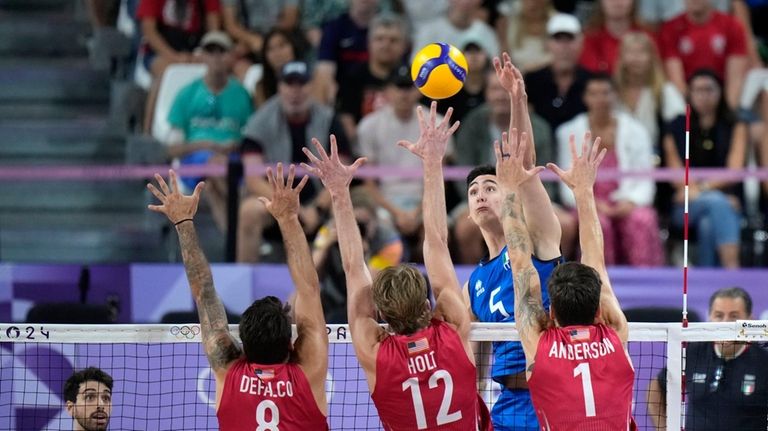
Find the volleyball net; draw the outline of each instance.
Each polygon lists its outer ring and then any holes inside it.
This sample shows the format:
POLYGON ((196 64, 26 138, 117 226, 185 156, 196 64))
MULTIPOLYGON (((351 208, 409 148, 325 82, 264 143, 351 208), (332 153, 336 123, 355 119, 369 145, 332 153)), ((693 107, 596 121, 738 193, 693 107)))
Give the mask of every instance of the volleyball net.
MULTIPOLYGON (((214 409, 215 383, 200 343, 200 325, 68 325, 0 324, 0 430, 50 430, 71 429, 72 419, 65 409, 63 385, 72 372, 91 366, 100 367, 114 378, 110 429, 173 430, 202 430, 219 429, 214 409)), ((650 383, 666 370, 665 394, 661 398, 667 414, 657 419, 669 429, 680 429, 682 415, 681 378, 684 364, 681 354, 681 342, 747 341, 760 348, 759 344, 768 340, 768 321, 741 321, 728 323, 691 323, 688 328, 682 328, 680 323, 631 323, 629 349, 636 372, 633 407, 639 429, 655 430, 649 411, 648 390, 650 383)), ((347 325, 329 325, 329 369, 326 389, 329 402, 329 425, 332 430, 380 430, 381 426, 370 398, 365 377, 355 358, 347 325)), ((517 341, 517 333, 511 324, 474 324, 471 338, 478 342, 517 341)), ((500 394, 500 386, 488 380, 481 385, 483 397, 491 408, 500 394)), ((743 396, 749 396, 756 388, 745 384, 743 396)), ((493 360, 489 357, 480 360, 487 365, 493 360)), ((710 377, 704 376, 711 390, 710 377)))

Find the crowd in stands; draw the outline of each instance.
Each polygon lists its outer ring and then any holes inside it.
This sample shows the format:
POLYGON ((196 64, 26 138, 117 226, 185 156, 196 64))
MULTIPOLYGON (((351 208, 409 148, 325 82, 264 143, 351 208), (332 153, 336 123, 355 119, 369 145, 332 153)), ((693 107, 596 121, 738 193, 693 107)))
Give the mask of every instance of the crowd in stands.
MULTIPOLYGON (((315 137, 327 148, 330 134, 335 134, 343 157, 366 156, 370 165, 412 167, 413 160, 401 154, 396 142, 418 137, 415 106, 429 102, 411 85, 409 59, 422 46, 435 41, 451 43, 465 53, 470 68, 464 87, 458 94, 439 103, 440 113, 452 106, 462 124, 451 146, 448 164, 473 167, 492 161, 492 144, 509 125, 510 107, 506 92, 494 80, 490 60, 506 51, 525 75, 539 166, 552 161, 569 166, 568 138, 590 129, 608 151, 604 165, 623 171, 684 166, 685 103, 691 104, 691 167, 744 168, 750 161, 768 167, 768 55, 768 0, 428 0, 126 0, 141 36, 136 64, 152 76, 143 130, 150 131, 154 104, 163 74, 171 63, 205 63, 206 74, 178 92, 168 119, 172 130, 164 140, 168 158, 185 163, 224 163, 232 156, 254 163, 301 162, 301 149, 315 137), (252 65, 261 65, 261 78, 249 89, 245 76, 252 65)), ((669 262, 659 229, 682 230, 683 183, 656 183, 653 179, 628 176, 595 187, 606 244, 606 262, 619 265, 652 266, 669 262)), ((693 181, 690 194, 690 220, 695 249, 693 265, 739 267, 740 234, 747 218, 742 182, 693 181)), ((372 265, 419 260, 421 181, 397 178, 359 181, 365 197, 372 255, 397 243, 372 265)), ((243 186, 238 231, 238 261, 257 262, 263 257, 262 239, 275 231, 267 212, 255 197, 269 192, 264 178, 248 177, 243 186)), ((473 264, 483 256, 482 238, 468 218, 465 184, 458 182, 447 187, 452 226, 451 239, 456 263, 473 264)), ((301 218, 306 234, 315 240, 318 262, 333 261, 329 198, 317 183, 303 190, 301 218)), ((549 190, 563 228, 562 252, 570 259, 578 254, 573 199, 568 191, 553 186, 549 190)), ((209 180, 208 199, 218 227, 225 229, 225 186, 209 180)), ((101 21, 102 1, 89 1, 95 25, 101 21)))

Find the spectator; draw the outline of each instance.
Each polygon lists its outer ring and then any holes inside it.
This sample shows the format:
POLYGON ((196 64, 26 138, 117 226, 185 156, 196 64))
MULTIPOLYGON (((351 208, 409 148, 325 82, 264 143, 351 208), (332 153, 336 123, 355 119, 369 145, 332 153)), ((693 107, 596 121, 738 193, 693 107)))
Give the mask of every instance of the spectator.
MULTIPOLYGON (((747 138, 745 124, 735 120, 726 105, 721 82, 713 71, 702 70, 694 73, 688 84, 691 109, 690 134, 690 167, 742 169, 745 165, 747 138)), ((735 268, 739 266, 740 217, 741 209, 739 183, 718 180, 710 181, 690 181, 688 194, 689 200, 689 224, 695 229, 698 238, 697 245, 698 265, 703 266, 716 266, 718 262, 726 268, 735 268)), ((679 117, 670 124, 663 143, 666 165, 671 168, 682 168, 685 157, 685 117, 679 117)), ((672 218, 674 227, 682 228, 685 194, 683 184, 677 184, 672 218)))
POLYGON ((480 46, 490 55, 499 55, 499 45, 493 29, 487 24, 475 17, 480 7, 480 0, 450 0, 447 15, 438 17, 432 21, 416 29, 413 41, 413 55, 424 46, 438 41, 459 47, 468 35, 473 34, 480 46))
POLYGON ((264 102, 273 96, 277 93, 278 76, 284 65, 292 61, 298 60, 302 57, 299 46, 294 37, 291 33, 280 29, 273 29, 264 36, 264 59, 262 76, 256 86, 254 94, 255 103, 257 107, 261 106, 264 102))
MULTIPOLYGON (((492 143, 500 138, 502 132, 507 131, 510 123, 511 108, 509 95, 499 81, 494 70, 489 68, 486 73, 485 103, 469 112, 464 119, 456 137, 454 163, 461 166, 477 166, 486 165, 496 162, 492 143)), ((455 208, 452 212, 454 227, 454 234, 458 255, 458 262, 465 264, 476 264, 487 251, 486 244, 476 223, 469 218, 469 210, 466 201, 455 208)), ((552 133, 545 120, 531 112, 530 117, 533 130, 537 164, 541 165, 553 160, 553 152, 552 133)), ((467 185, 463 182, 456 182, 457 193, 462 196, 467 196, 467 185)))
MULTIPOLYGON (((756 344, 735 341, 689 343, 687 348, 685 382, 687 406, 684 429, 699 431, 731 430, 750 431, 764 430, 768 425, 768 369, 764 366, 768 360, 768 352, 756 344)), ((709 299, 709 322, 733 322, 740 320, 752 319, 752 299, 746 291, 738 286, 717 290, 709 299)), ((657 430, 666 430, 666 406, 667 372, 665 367, 650 383, 648 393, 648 412, 657 430)))
MULTIPOLYGON (((627 177, 616 181, 604 181, 596 183, 594 193, 604 238, 605 260, 608 265, 627 264, 634 266, 660 266, 665 261, 658 231, 659 227, 656 211, 652 206, 655 190, 655 182, 649 178, 627 177)), ((617 169, 621 172, 636 170, 650 170, 654 167, 653 148, 649 135, 641 124, 629 115, 616 109, 616 94, 613 82, 608 75, 595 75, 587 81, 584 98, 588 111, 563 124, 556 132, 558 145, 558 166, 569 166, 573 163, 568 141, 591 131, 594 137, 601 137, 601 148, 608 150, 601 166, 617 169)), ((561 182, 561 197, 564 204, 573 208, 575 203, 573 192, 561 182)))
MULTIPOLYGON (((638 5, 641 21, 654 29, 658 29, 661 24, 679 15, 685 11, 685 0, 639 0, 638 5)), ((710 0, 713 6, 722 13, 730 13, 732 6, 742 0, 710 0)))
POLYGON ((379 0, 350 0, 349 11, 324 24, 322 32, 322 36, 317 55, 317 65, 313 82, 313 90, 317 101, 323 104, 331 104, 335 98, 339 83, 347 83, 355 79, 354 74, 356 70, 367 62, 369 57, 368 44, 368 28, 378 9, 379 0))
POLYGON ((618 93, 620 107, 629 113, 644 126, 650 137, 657 154, 660 154, 661 132, 664 125, 685 112, 685 100, 674 85, 666 81, 661 62, 653 42, 647 34, 642 32, 631 32, 622 37, 618 61, 614 75, 618 93))
POLYGON ((686 94, 686 83, 698 69, 712 69, 719 79, 725 81, 725 95, 728 106, 732 109, 736 108, 747 69, 747 39, 745 29, 735 18, 715 10, 710 0, 686 0, 686 12, 663 24, 660 35, 660 46, 668 78, 680 89, 681 93, 686 94))
POLYGON ((584 68, 592 72, 613 73, 619 54, 620 39, 626 34, 632 31, 644 31, 639 22, 635 0, 599 0, 598 4, 593 13, 588 27, 584 35, 584 43, 579 62, 584 68))
POLYGON ((446 16, 449 5, 449 0, 406 0, 402 2, 404 7, 412 29, 416 29, 420 28, 436 18, 446 16))
MULTIPOLYGON (((402 140, 416 141, 420 133, 419 120, 416 111, 420 97, 420 94, 413 84, 408 66, 401 66, 392 73, 386 87, 386 97, 390 104, 363 118, 358 128, 360 154, 368 158, 368 163, 375 165, 406 167, 419 167, 422 161, 411 157, 403 157, 403 150, 395 144, 402 140)), ((401 235, 412 237, 419 233, 422 225, 421 220, 422 182, 417 178, 406 179, 396 178, 383 178, 378 181, 366 180, 366 185, 375 203, 387 211, 401 235)))
POLYGON ((186 63, 194 61, 192 52, 197 46, 206 31, 220 30, 220 6, 218 0, 152 0, 141 0, 137 12, 137 18, 141 23, 141 28, 145 42, 142 47, 143 65, 152 74, 152 83, 147 100, 144 121, 144 132, 149 133, 154 112, 154 107, 162 76, 167 66, 173 63, 186 63))
POLYGON ((72 374, 65 383, 63 390, 64 398, 67 411, 73 419, 73 430, 80 430, 97 431, 106 430, 109 424, 112 407, 112 397, 113 381, 112 377, 97 367, 89 367, 72 374))
POLYGON ((322 37, 322 26, 327 22, 335 19, 347 10, 348 4, 348 0, 302 0, 300 26, 304 36, 309 43, 310 47, 316 49, 320 44, 322 37))
POLYGON ((497 33, 504 51, 511 53, 513 62, 524 73, 543 67, 551 61, 551 55, 546 46, 548 37, 546 29, 548 21, 555 13, 551 0, 521 0, 519 1, 507 1, 502 5, 504 13, 498 22, 497 33))
MULTIPOLYGON (((377 215, 378 208, 365 187, 356 187, 351 190, 351 197, 358 227, 360 231, 369 270, 373 278, 382 269, 399 264, 403 256, 403 244, 397 231, 388 220, 377 215)), ((347 295, 344 269, 342 264, 334 220, 330 219, 320 228, 313 244, 313 259, 321 281, 321 295, 327 323, 347 323, 347 295)))
POLYGON ((768 18, 768 1, 764 0, 733 0, 732 14, 742 25, 746 29, 749 58, 749 68, 764 68, 768 59, 768 29, 764 24, 768 18))
POLYGON ((353 75, 355 79, 348 81, 339 88, 338 99, 339 118, 350 140, 355 141, 357 124, 364 117, 386 104, 384 90, 387 80, 396 68, 401 64, 407 48, 407 25, 404 19, 397 15, 389 13, 384 13, 376 16, 370 23, 368 34, 368 46, 369 58, 366 64, 361 65, 353 75))
POLYGON ((525 80, 529 101, 533 107, 535 112, 546 120, 553 131, 563 123, 586 110, 583 100, 584 87, 589 73, 577 63, 582 44, 581 27, 578 21, 574 16, 565 14, 556 14, 548 21, 547 28, 548 39, 547 47, 552 56, 551 64, 525 75, 525 80))
POLYGON ((249 67, 253 64, 261 61, 266 34, 273 29, 279 29, 291 34, 298 28, 299 20, 299 0, 221 0, 223 28, 232 36, 237 43, 235 51, 236 59, 234 70, 238 78, 242 81, 249 67))
MULTIPOLYGON (((201 56, 207 67, 205 75, 181 89, 173 103, 168 118, 171 128, 167 141, 169 158, 178 158, 182 164, 222 164, 226 162, 230 154, 237 149, 242 137, 241 132, 253 110, 248 92, 231 74, 232 58, 232 41, 225 32, 208 32, 201 41, 202 52, 201 56)), ((225 231, 227 222, 226 211, 227 186, 224 178, 209 178, 206 196, 210 204, 214 219, 220 230, 225 231)), ((184 184, 191 189, 201 178, 183 178, 184 184)))
MULTIPOLYGON (((315 137, 328 149, 328 134, 336 135, 341 155, 350 155, 349 143, 340 124, 331 108, 318 104, 311 99, 309 82, 311 74, 308 64, 297 61, 287 63, 281 71, 277 94, 268 100, 249 120, 245 128, 242 148, 244 165, 281 162, 286 163, 297 163, 304 160, 301 149, 311 143, 311 139, 315 137)), ((257 262, 261 255, 262 234, 267 227, 273 226, 272 218, 257 198, 261 196, 270 196, 271 190, 264 177, 248 175, 245 182, 247 195, 240 205, 237 248, 237 262, 257 262)), ((299 214, 306 232, 313 232, 318 228, 320 221, 318 205, 323 206, 319 187, 313 179, 304 188, 300 196, 302 205, 299 214)))
MULTIPOLYGON (((464 84, 457 94, 445 99, 438 100, 437 110, 440 114, 444 115, 449 107, 453 108, 452 120, 459 121, 465 118, 466 114, 475 108, 483 104, 485 100, 485 93, 487 73, 489 69, 490 61, 488 53, 484 51, 482 47, 474 36, 470 35, 466 41, 459 47, 464 54, 467 61, 468 69, 464 84)), ((430 99, 425 96, 422 99, 422 104, 430 104, 430 99)))

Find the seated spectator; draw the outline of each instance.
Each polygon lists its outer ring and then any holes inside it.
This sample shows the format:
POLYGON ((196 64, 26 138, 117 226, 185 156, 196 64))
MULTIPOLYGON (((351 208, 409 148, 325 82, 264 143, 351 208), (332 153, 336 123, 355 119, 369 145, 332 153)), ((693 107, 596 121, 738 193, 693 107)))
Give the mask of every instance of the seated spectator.
MULTIPOLYGON (((726 104, 721 82, 713 71, 702 70, 694 73, 688 83, 691 110, 690 129, 690 167, 743 169, 745 165, 747 137, 745 124, 735 120, 726 104)), ((690 181, 688 194, 689 198, 689 224, 697 233, 697 264, 701 266, 717 266, 719 259, 719 264, 727 268, 739 267, 740 220, 741 221, 740 183, 717 180, 690 181)), ((678 118, 671 123, 663 142, 666 167, 682 169, 685 158, 685 116, 678 118)), ((683 221, 685 186, 679 182, 673 200, 674 206, 672 217, 673 225, 681 229, 683 221)))
MULTIPOLYGON (((306 160, 302 153, 302 148, 309 146, 314 137, 325 147, 329 148, 328 136, 333 133, 336 137, 341 155, 351 155, 349 143, 340 124, 331 108, 314 102, 311 97, 309 84, 311 71, 305 62, 288 62, 281 71, 277 94, 271 98, 251 116, 243 132, 243 164, 250 165, 281 162, 286 163, 300 163, 306 160)), ((263 176, 247 175, 245 182, 247 195, 240 205, 237 247, 237 262, 257 263, 261 255, 262 236, 265 228, 272 226, 274 220, 257 197, 271 195, 271 189, 263 176)), ((315 178, 306 184, 300 196, 302 204, 299 215, 306 231, 312 233, 319 227, 320 213, 318 206, 323 207, 322 188, 315 178)))
POLYGON ((575 16, 564 14, 556 14, 548 21, 547 28, 548 39, 547 48, 553 58, 550 64, 540 69, 525 74, 525 80, 529 101, 538 115, 545 119, 553 131, 563 123, 586 110, 583 100, 584 87, 589 73, 579 65, 577 61, 582 44, 581 26, 575 16))
MULTIPOLYGON (((253 110, 250 97, 245 88, 231 75, 232 59, 232 41, 225 32, 209 32, 202 38, 202 58, 207 66, 205 75, 181 89, 173 102, 168 118, 171 128, 166 144, 169 158, 180 159, 181 164, 225 164, 228 158, 238 147, 242 137, 241 132, 253 110)), ((226 207, 227 187, 225 178, 208 178, 205 196, 209 201, 215 222, 222 232, 226 230, 226 207)), ((192 190, 200 178, 182 178, 183 183, 192 190)))
POLYGON ((685 114, 685 100, 674 85, 665 79, 662 66, 654 43, 646 33, 640 32, 630 32, 623 37, 621 42, 618 62, 615 71, 615 81, 619 98, 619 107, 628 112, 644 126, 650 137, 656 153, 660 155, 661 133, 665 124, 679 116, 685 114))
POLYGON ((477 0, 450 0, 447 15, 438 17, 416 29, 413 39, 413 46, 412 55, 423 47, 431 43, 438 42, 447 43, 459 47, 468 35, 473 34, 480 46, 490 55, 498 55, 500 51, 496 35, 490 26, 476 17, 481 2, 477 0))
POLYGON ((317 54, 317 62, 313 79, 313 90, 316 100, 323 104, 331 104, 335 98, 340 83, 348 83, 355 79, 354 73, 367 62, 369 57, 368 44, 368 27, 378 11, 379 0, 350 0, 349 11, 328 22, 323 25, 322 36, 317 54))
POLYGON ((737 107, 743 81, 747 71, 747 36, 743 26, 734 17, 715 10, 710 0, 690 0, 685 2, 686 8, 684 13, 665 23, 661 29, 659 42, 667 76, 678 88, 682 94, 687 94, 686 83, 698 69, 712 69, 717 77, 725 82, 725 95, 728 105, 732 110, 737 107))
MULTIPOLYGON (((765 365, 768 360, 768 352, 755 343, 739 341, 721 341, 717 342, 697 342, 688 344, 685 366, 685 382, 687 406, 684 428, 690 430, 736 430, 751 431, 764 430, 768 425, 768 369, 765 365)), ((709 299, 709 322, 730 322, 752 319, 752 300, 748 292, 738 286, 717 290, 709 299)), ((657 430, 666 429, 666 415, 667 368, 663 368, 650 383, 647 398, 648 413, 657 430)))
MULTIPOLYGON (((634 266, 658 266, 664 264, 664 256, 659 235, 659 226, 656 212, 652 205, 654 200, 655 186, 653 179, 638 177, 628 177, 617 180, 596 182, 594 190, 596 203, 604 238, 605 260, 607 265, 626 264, 634 266)), ((569 139, 578 139, 590 130, 593 137, 601 137, 601 148, 608 150, 601 165, 608 169, 613 168, 623 172, 635 170, 649 170, 654 167, 653 146, 644 126, 629 115, 616 109, 616 94, 613 82, 608 75, 595 75, 587 81, 584 98, 588 111, 563 124, 556 132, 558 147, 558 165, 568 167, 573 162, 569 146, 569 139)), ((574 208, 575 204, 573 193, 565 184, 560 183, 561 197, 564 205, 574 208)))
POLYGON ((222 20, 223 28, 236 40, 234 72, 242 82, 249 67, 253 64, 261 61, 266 34, 273 29, 279 29, 291 34, 298 28, 299 20, 299 0, 221 0, 222 6, 222 20))
MULTIPOLYGON (((485 103, 474 109, 467 114, 457 132, 453 163, 462 166, 480 166, 495 163, 493 144, 509 128, 511 113, 510 96, 499 81, 494 70, 489 68, 486 73, 485 103)), ((476 223, 469 218, 469 209, 465 201, 452 211, 454 237, 457 247, 458 257, 457 262, 464 264, 476 264, 486 252, 487 246, 476 223)), ((553 152, 552 133, 545 121, 534 113, 530 114, 538 166, 553 160, 553 152)), ((467 184, 458 181, 454 184, 460 196, 467 196, 467 184)))
POLYGON ((303 0, 300 9, 301 16, 300 21, 300 27, 303 35, 312 49, 317 49, 320 44, 322 37, 322 27, 325 23, 333 20, 348 10, 348 0, 303 0))
POLYGON ((340 120, 350 141, 355 141, 357 133, 356 129, 359 121, 365 116, 377 110, 386 104, 384 88, 388 79, 401 63, 406 52, 408 38, 407 25, 404 19, 398 15, 386 13, 376 16, 370 23, 368 33, 368 47, 369 57, 367 63, 357 68, 353 75, 354 79, 346 82, 339 89, 337 101, 340 120))
POLYGON ((595 73, 613 73, 619 54, 620 39, 629 32, 638 32, 644 30, 639 21, 635 0, 599 0, 594 10, 589 24, 584 34, 584 42, 579 62, 585 69, 595 73))
MULTIPOLYGON (((420 160, 410 157, 403 157, 403 149, 396 145, 401 140, 417 141, 420 134, 419 120, 416 111, 420 98, 420 94, 413 84, 408 66, 401 66, 391 74, 386 87, 386 98, 390 104, 363 118, 358 127, 358 134, 360 155, 368 158, 368 163, 372 165, 407 167, 421 167, 420 160)), ((383 178, 377 181, 367 179, 365 183, 375 203, 388 212, 394 224, 402 235, 412 237, 420 233, 422 223, 421 219, 422 181, 417 178, 383 178)), ((414 246, 414 250, 421 248, 414 246)))
POLYGON ((206 31, 220 30, 220 6, 218 0, 179 0, 141 0, 137 12, 137 19, 140 20, 144 41, 142 48, 144 67, 152 74, 152 83, 147 100, 144 121, 144 132, 149 133, 154 112, 154 108, 162 76, 168 65, 175 63, 186 63, 194 61, 193 52, 206 31))
MULTIPOLYGON (((378 208, 365 187, 358 186, 351 189, 351 197, 357 223, 360 231, 369 270, 373 278, 382 269, 399 264, 403 256, 403 244, 397 232, 388 220, 377 215, 378 208)), ((336 323, 340 324, 347 323, 347 295, 344 269, 342 264, 334 220, 330 218, 319 230, 312 247, 312 256, 321 284, 321 297, 327 323, 332 324, 336 323)))
MULTIPOLYGON (((662 23, 670 20, 679 15, 685 11, 685 0, 639 0, 637 5, 639 9, 640 18, 643 23, 650 26, 653 30, 658 30, 662 23)), ((732 8, 742 0, 708 0, 719 11, 725 13, 730 13, 732 8)))
POLYGON ((507 1, 502 4, 504 13, 498 22, 497 33, 502 45, 503 50, 510 53, 514 64, 524 73, 543 67, 551 61, 551 55, 546 47, 548 36, 546 29, 548 21, 555 13, 551 0, 522 0, 518 1, 507 1))
POLYGON ((273 29, 264 36, 264 50, 263 55, 264 59, 262 76, 256 86, 254 97, 256 107, 260 106, 277 93, 278 76, 284 65, 292 61, 299 60, 302 58, 302 54, 294 36, 289 32, 278 29, 273 29))
POLYGON ((403 4, 405 11, 405 15, 407 16, 412 29, 417 29, 438 17, 442 17, 446 15, 449 7, 449 0, 404 0, 403 4))
MULTIPOLYGON (((489 55, 478 42, 474 35, 469 35, 467 39, 459 48, 464 54, 467 61, 468 69, 464 84, 457 94, 448 98, 437 101, 437 109, 440 114, 444 115, 449 107, 453 107, 452 121, 460 121, 465 118, 466 114, 475 108, 481 105, 485 102, 485 93, 487 73, 489 69, 490 61, 489 55)), ((424 96, 421 101, 422 104, 427 105, 431 103, 430 99, 424 96)))

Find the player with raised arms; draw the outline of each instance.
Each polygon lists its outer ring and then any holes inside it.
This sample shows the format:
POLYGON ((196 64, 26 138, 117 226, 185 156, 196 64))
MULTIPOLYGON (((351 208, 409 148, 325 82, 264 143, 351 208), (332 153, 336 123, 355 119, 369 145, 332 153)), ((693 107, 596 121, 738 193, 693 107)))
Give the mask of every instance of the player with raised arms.
MULTIPOLYGON (((427 294, 426 281, 416 267, 404 264, 384 269, 372 280, 364 259, 362 241, 354 217, 349 188, 353 175, 365 159, 359 159, 349 166, 343 165, 339 159, 335 139, 332 135, 330 157, 317 141, 313 140, 318 156, 304 150, 313 166, 303 166, 319 177, 331 195, 348 292, 348 317, 355 353, 366 375, 371 395, 385 430, 491 430, 487 410, 475 389, 476 370, 469 341, 470 319, 461 299, 458 282, 448 252, 444 209, 441 223, 425 223, 424 253, 427 270, 436 300, 436 310, 433 314, 427 294), (389 323, 389 332, 378 324, 377 316, 389 323)), ((448 140, 459 124, 449 127, 450 111, 440 124, 436 124, 436 109, 433 104, 429 121, 425 120, 422 110, 418 110, 421 133, 418 143, 400 143, 416 154, 431 155, 425 158, 425 164, 439 163, 448 140)), ((432 196, 425 192, 425 220, 431 217, 443 196, 432 196)))
POLYGON ((159 189, 148 183, 148 188, 163 205, 149 205, 149 209, 165 214, 176 227, 187 276, 199 315, 203 347, 215 377, 216 387, 216 411, 221 430, 292 431, 327 430, 325 385, 328 363, 328 341, 325 322, 320 300, 319 281, 313 265, 308 244, 298 219, 299 194, 309 178, 305 175, 297 186, 293 187, 295 168, 290 165, 287 182, 284 178, 282 164, 278 163, 275 176, 269 167, 266 174, 272 189, 271 199, 259 198, 277 221, 282 234, 289 268, 296 291, 294 310, 298 337, 292 345, 290 307, 271 295, 258 300, 243 312, 239 326, 240 346, 230 332, 224 307, 215 290, 209 264, 199 244, 193 221, 204 184, 199 182, 190 196, 180 194, 176 172, 168 172, 173 191, 159 174, 155 176, 159 189))
POLYGON ((629 326, 610 285, 605 265, 602 232, 597 214, 593 188, 598 167, 607 150, 599 151, 600 137, 590 145, 591 135, 585 134, 581 155, 577 155, 573 135, 570 142, 574 165, 566 171, 551 163, 547 165, 575 193, 578 216, 582 260, 557 266, 550 277, 547 287, 551 303, 549 315, 544 309, 541 299, 541 282, 531 259, 531 242, 519 194, 521 185, 538 175, 543 167, 525 168, 523 159, 528 143, 527 135, 513 130, 509 137, 503 135, 501 145, 495 144, 497 174, 504 196, 502 221, 514 280, 516 326, 519 332, 526 360, 526 374, 534 407, 542 430, 622 430, 635 429, 631 413, 634 370, 626 348, 629 326))

